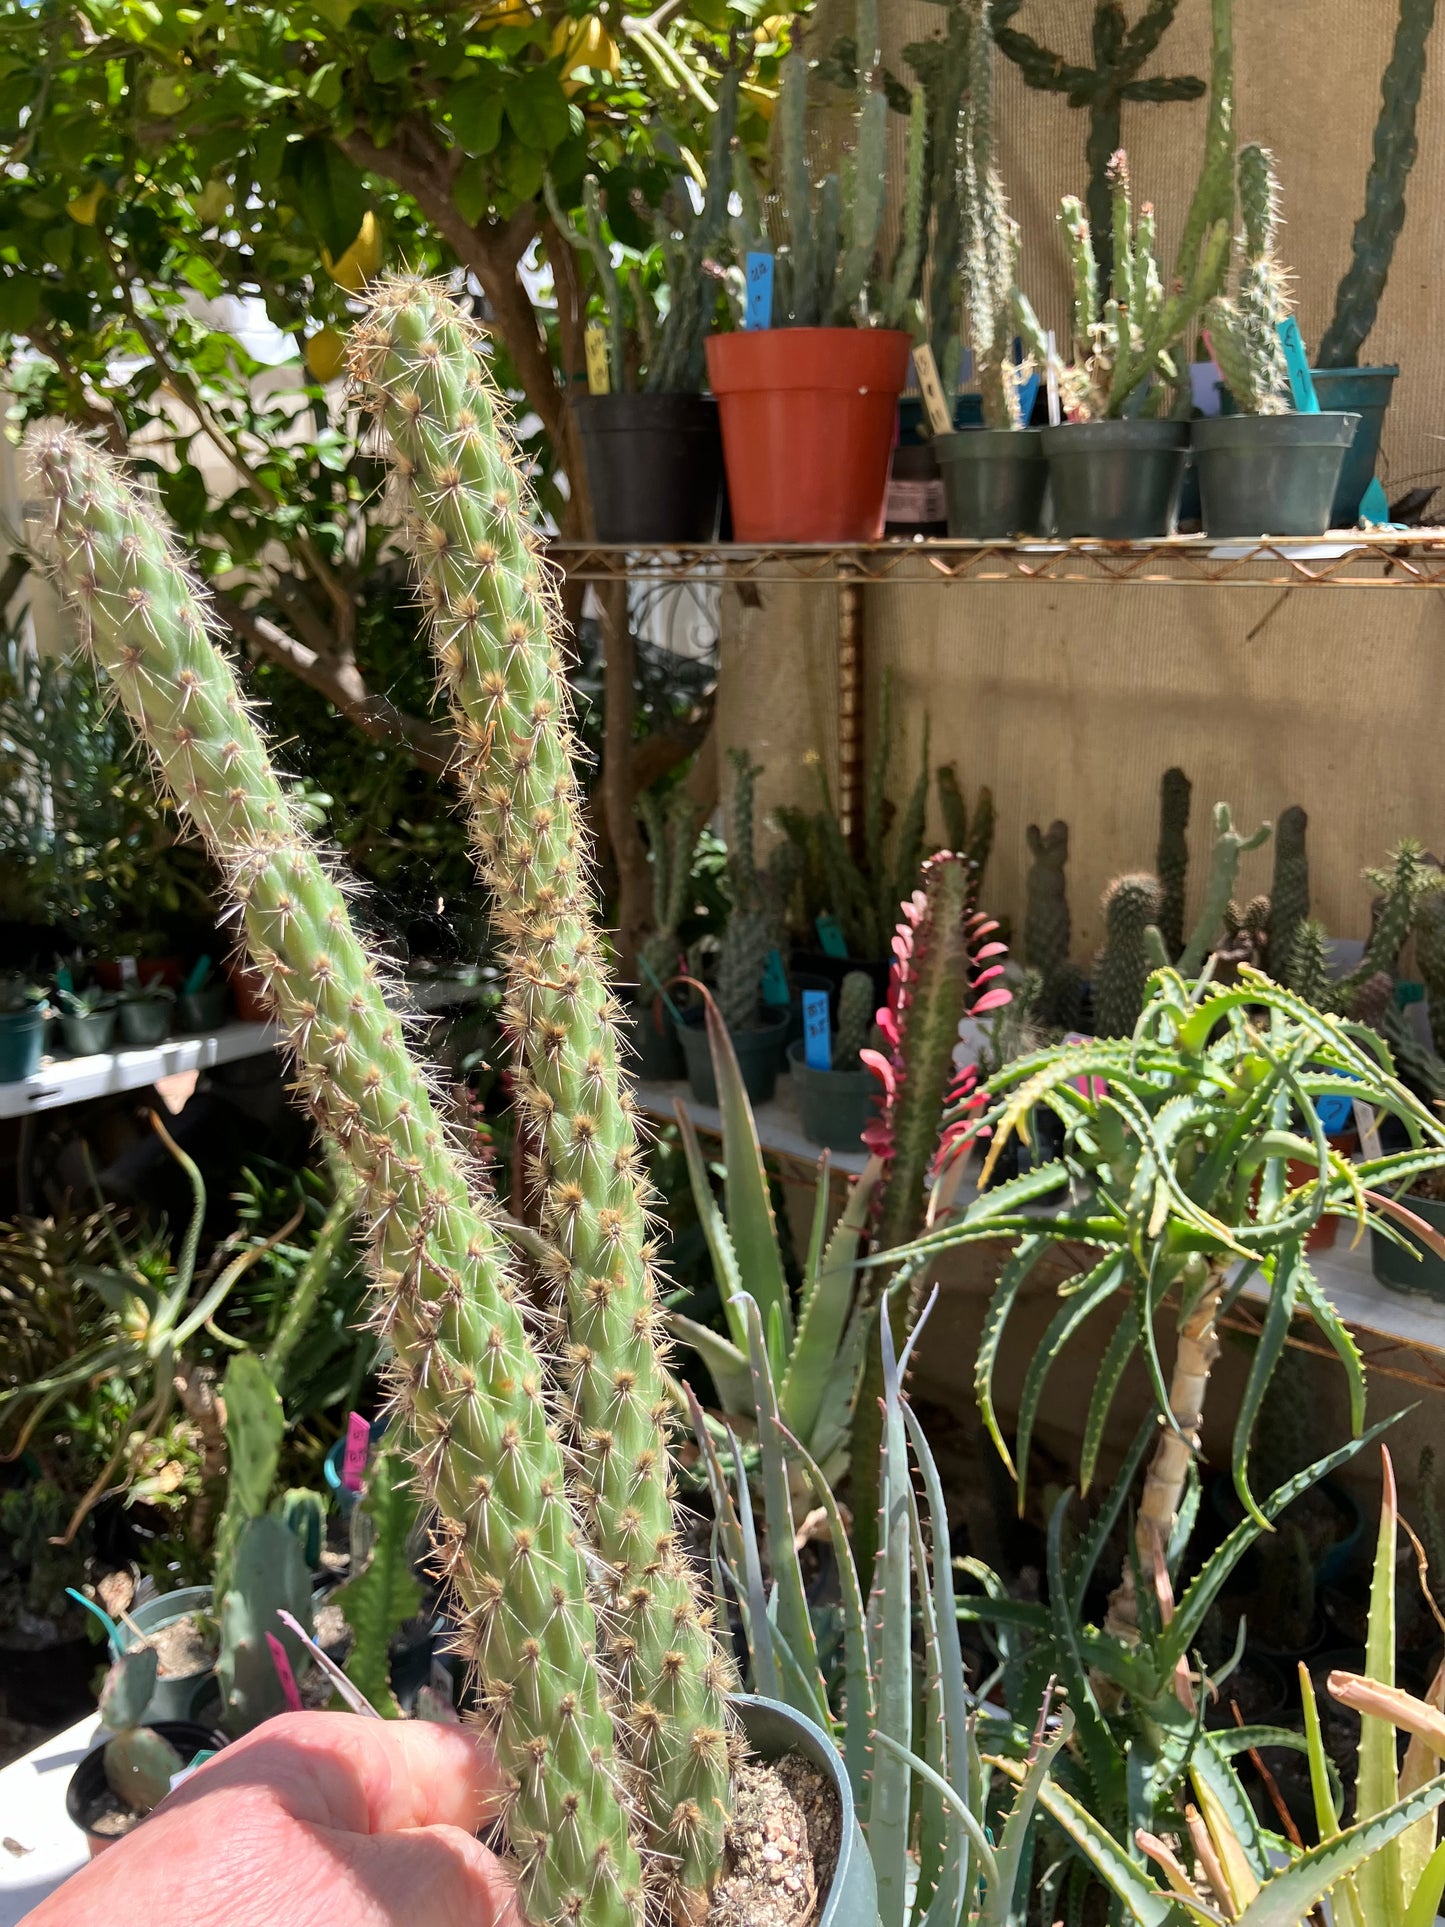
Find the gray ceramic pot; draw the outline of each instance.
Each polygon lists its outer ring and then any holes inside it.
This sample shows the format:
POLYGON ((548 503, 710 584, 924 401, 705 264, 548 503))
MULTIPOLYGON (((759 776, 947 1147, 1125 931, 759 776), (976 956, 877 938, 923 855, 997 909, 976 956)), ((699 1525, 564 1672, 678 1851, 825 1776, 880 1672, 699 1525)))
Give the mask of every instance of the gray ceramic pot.
POLYGON ((802 1756, 825 1776, 835 1792, 840 1808, 840 1848, 830 1887, 815 1920, 815 1927, 874 1927, 878 1919, 876 1879, 869 1852, 855 1812, 851 1789, 838 1749, 815 1723, 782 1703, 760 1696, 736 1695, 731 1701, 753 1754, 765 1762, 788 1756, 802 1756))

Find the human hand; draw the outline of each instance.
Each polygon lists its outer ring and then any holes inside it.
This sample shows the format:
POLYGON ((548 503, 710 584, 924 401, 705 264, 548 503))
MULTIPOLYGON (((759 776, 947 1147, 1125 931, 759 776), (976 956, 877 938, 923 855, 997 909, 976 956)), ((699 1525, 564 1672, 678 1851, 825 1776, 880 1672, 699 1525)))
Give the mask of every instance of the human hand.
POLYGON ((25 1917, 22 1927, 218 1927, 521 1927, 513 1888, 499 1861, 474 1838, 475 1830, 499 1810, 499 1779, 486 1741, 455 1726, 429 1722, 381 1722, 347 1714, 307 1713, 276 1717, 215 1757, 164 1802, 135 1832, 99 1856, 25 1917))

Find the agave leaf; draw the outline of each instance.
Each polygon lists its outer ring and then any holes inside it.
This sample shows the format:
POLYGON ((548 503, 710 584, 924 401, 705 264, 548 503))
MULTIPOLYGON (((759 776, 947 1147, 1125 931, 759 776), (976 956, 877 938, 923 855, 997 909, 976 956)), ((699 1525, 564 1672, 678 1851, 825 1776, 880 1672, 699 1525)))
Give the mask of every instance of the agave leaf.
MULTIPOLYGON (((1444 1774, 1406 1798, 1393 1803, 1383 1812, 1361 1821, 1301 1855, 1291 1865, 1268 1880, 1238 1919, 1237 1927, 1295 1927, 1344 1876, 1354 1873, 1362 1885, 1373 1861, 1415 1823, 1436 1811, 1445 1797, 1444 1774)), ((1362 1898, 1367 1927, 1387 1927, 1399 1914, 1371 1914, 1362 1898)))
POLYGON ((786 1681, 781 1662, 774 1651, 771 1633, 771 1617, 757 1541, 753 1511, 740 1446, 730 1429, 729 1438, 735 1473, 742 1570, 748 1608, 748 1627, 755 1691, 772 1694, 787 1701, 786 1681))
POLYGON ((716 1084, 722 1128, 726 1214, 743 1284, 760 1309, 764 1332, 775 1314, 780 1317, 785 1346, 791 1346, 793 1334, 791 1308, 766 1171, 751 1107, 730 1039, 715 1002, 709 997, 705 1006, 707 1031, 716 1084))
POLYGON ((1138 1327, 1131 1308, 1126 1306, 1119 1320, 1099 1368, 1091 1395, 1081 1450, 1080 1473, 1081 1494, 1087 1495, 1092 1486, 1103 1437, 1116 1392, 1139 1341, 1138 1327))
MULTIPOLYGON (((810 1267, 809 1282, 800 1305, 796 1335, 779 1390, 779 1408, 789 1429, 812 1447, 819 1415, 830 1380, 839 1368, 839 1356, 855 1291, 855 1266, 872 1196, 882 1171, 882 1159, 872 1158, 852 1187, 845 1208, 821 1258, 810 1267)), ((820 1196, 826 1188, 820 1179, 820 1196)))
POLYGON ((1263 1527, 1267 1525, 1250 1488, 1248 1477, 1249 1452, 1254 1427, 1271 1379, 1284 1350, 1295 1309, 1298 1273, 1302 1262, 1302 1243, 1293 1239, 1265 1261, 1264 1269, 1269 1288, 1264 1322, 1239 1407, 1233 1439, 1232 1459, 1235 1490, 1247 1514, 1263 1527))
POLYGON ((740 1354, 745 1354, 747 1341, 745 1321, 737 1301, 743 1289, 743 1279, 738 1257, 728 1225, 714 1193, 691 1117, 682 1101, 677 1099, 674 1106, 687 1165, 694 1202, 709 1250, 730 1336, 740 1354))
POLYGON ((983 1825, 968 1803, 924 1760, 889 1736, 881 1733, 876 1737, 885 1753, 894 1756, 934 1789, 949 1806, 960 1826, 966 1833, 979 1860, 985 1881, 991 1889, 998 1887, 999 1879, 995 1851, 983 1825))
POLYGON ((1218 1856, 1233 1911, 1241 1911, 1256 1895, 1271 1871, 1253 1810, 1231 1764, 1214 1750, 1207 1739, 1192 1753, 1188 1775, 1210 1840, 1218 1856))
POLYGON ((1363 1360, 1355 1340, 1318 1283, 1306 1258, 1300 1265, 1297 1274, 1297 1286, 1300 1300, 1340 1360, 1346 1374, 1350 1400, 1351 1430, 1357 1437, 1364 1427, 1366 1396, 1363 1360))
POLYGON ((1069 1589, 1064 1578, 1062 1554, 1062 1529, 1072 1495, 1064 1491, 1052 1511, 1047 1535, 1047 1564, 1054 1663, 1077 1728, 1078 1738, 1102 1818, 1112 1819, 1123 1804, 1124 1792, 1121 1756, 1098 1708, 1086 1671, 1079 1640, 1079 1627, 1069 1607, 1069 1589))
MULTIPOLYGON (((1366 1645, 1365 1673, 1375 1686, 1393 1687, 1396 1638, 1396 1603, 1395 1574, 1398 1528, 1398 1506, 1391 1456, 1382 1444, 1382 1500, 1371 1586, 1366 1645)), ((1398 1799, 1395 1725, 1392 1719, 1363 1711, 1358 1756, 1355 1815, 1361 1821, 1382 1813, 1398 1799)), ((1362 1909, 1370 1923, 1395 1920, 1404 1905, 1403 1874, 1400 1844, 1388 1843, 1359 1870, 1358 1885, 1362 1909)))
POLYGON ((1027 1869, 1035 1809, 1047 1784, 1053 1761, 1073 1735, 1074 1719, 1071 1707, 1061 1708, 1053 1734, 1046 1739, 1041 1732, 1035 1735, 1014 1799, 1005 1820, 997 1852, 995 1878, 987 1884, 980 1927, 1009 1927, 1024 1914, 1025 1897, 1019 1891, 1020 1877, 1027 1869))
POLYGON ((1068 1297, 1064 1298, 1035 1350, 1027 1371, 1019 1402, 1015 1447, 1019 1514, 1025 1511, 1029 1451, 1035 1419, 1050 1370, 1083 1324, 1120 1289, 1128 1268, 1124 1253, 1108 1253, 1079 1279, 1068 1297))
POLYGON ((1010 1474, 1017 1477, 1013 1460, 1004 1442, 993 1402, 992 1389, 993 1371, 1008 1318, 1030 1272, 1048 1247, 1048 1235, 1036 1234, 1022 1239, 1003 1266, 986 1312, 975 1364, 975 1394, 985 1426, 1010 1474))
POLYGON ((747 1358, 728 1338, 679 1313, 669 1312, 665 1314, 666 1327, 672 1336, 698 1353, 711 1374, 722 1410, 730 1416, 746 1416, 752 1411, 751 1380, 747 1358))
POLYGON ((879 1734, 892 1738, 905 1753, 911 1750, 914 1691, 912 1657, 911 1570, 909 1528, 911 1486, 890 1319, 885 1315, 879 1321, 884 1379, 885 1419, 880 1491, 880 1529, 874 1581, 876 1624, 874 1693, 877 1725, 873 1755, 867 1836, 877 1878, 881 1927, 902 1927, 908 1916, 909 1854, 909 1773, 906 1763, 876 1744, 879 1734))
MULTIPOLYGON (((1177 1916, 1172 1898, 1155 1888, 1117 1840, 1084 1805, 1055 1782, 1048 1781, 1039 1789, 1038 1802, 1124 1907, 1126 1918, 1138 1927, 1171 1927, 1177 1916)), ((1011 1778, 1018 1776, 1016 1767, 1000 1762, 1011 1778)))

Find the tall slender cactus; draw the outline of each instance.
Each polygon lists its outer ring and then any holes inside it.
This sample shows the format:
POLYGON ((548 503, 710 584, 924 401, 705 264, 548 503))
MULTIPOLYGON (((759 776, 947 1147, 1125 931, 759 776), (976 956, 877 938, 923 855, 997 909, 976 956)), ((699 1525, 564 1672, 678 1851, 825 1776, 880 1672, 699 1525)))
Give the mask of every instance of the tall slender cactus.
POLYGON ((183 816, 201 832, 226 881, 252 958, 270 985, 308 1107, 359 1175, 362 1207, 370 1223, 376 1322, 395 1346, 394 1399, 415 1429, 418 1482, 439 1513, 435 1543, 458 1594, 464 1643, 476 1666, 510 1791, 508 1825, 528 1920, 588 1927, 627 1927, 640 1912, 641 1868, 629 1831, 582 1545, 569 1500, 563 1450, 549 1429, 543 1365, 527 1338, 503 1244, 449 1137, 325 857, 301 826, 212 631, 206 604, 158 515, 109 459, 69 431, 48 431, 35 441, 37 483, 54 510, 55 569, 79 616, 84 635, 183 816))
POLYGON ((719 1868, 730 1772, 724 1699, 731 1677, 674 1536, 667 1443, 670 1406, 662 1365, 644 1178, 629 1092, 617 1073, 616 1008, 598 947, 572 753, 567 686, 552 634, 553 609, 529 524, 530 503, 503 438, 501 403, 485 369, 480 335, 438 287, 400 279, 382 287, 356 335, 352 372, 387 441, 404 522, 416 558, 442 680, 456 716, 480 870, 496 897, 507 972, 506 1024, 520 1060, 520 1098, 539 1146, 545 1229, 558 1254, 578 1482, 610 1596, 605 1621, 656 1850, 675 1859, 681 1911, 698 1910, 719 1868))

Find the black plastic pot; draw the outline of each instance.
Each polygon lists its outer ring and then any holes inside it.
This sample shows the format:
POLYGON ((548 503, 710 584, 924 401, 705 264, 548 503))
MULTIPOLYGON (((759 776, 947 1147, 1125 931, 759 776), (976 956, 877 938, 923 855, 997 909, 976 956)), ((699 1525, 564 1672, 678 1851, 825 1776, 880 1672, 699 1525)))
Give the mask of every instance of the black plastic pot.
POLYGON ((1168 535, 1175 529, 1191 428, 1187 421, 1127 419, 1071 423, 1040 430, 1051 482, 1056 533, 1063 539, 1091 536, 1104 540, 1142 540, 1168 535))
POLYGON ((638 1079, 651 1082, 679 1081, 687 1072, 674 1025, 661 998, 657 997, 648 1003, 634 1002, 629 1011, 631 1021, 621 1032, 624 1048, 630 1060, 630 1068, 638 1079))
POLYGON ((119 1006, 120 1031, 123 1042, 129 1047, 153 1047, 166 1039, 171 1030, 174 1002, 172 995, 168 993, 123 999, 119 1006))
MULTIPOLYGON (((792 1012, 764 1006, 765 1020, 755 1028, 742 1032, 728 1031, 748 1098, 756 1105, 773 1099, 792 1012)), ((699 1104, 717 1106, 718 1096, 702 1011, 685 1013, 677 1029, 692 1094, 699 1104)))
POLYGON ((721 505, 723 466, 717 404, 711 397, 686 394, 619 394, 575 398, 573 404, 579 428, 598 541, 613 543, 711 542, 716 539, 721 505))
POLYGON ((866 1069, 820 1071, 807 1065, 803 1041, 790 1042, 787 1053, 790 1072, 797 1095, 802 1133, 812 1143, 830 1149, 853 1153, 860 1149, 862 1131, 873 1113, 879 1080, 866 1069))
POLYGON ((1200 481, 1203 525, 1209 536, 1252 539, 1264 536, 1318 536, 1328 529, 1339 473, 1360 417, 1349 413, 1289 413, 1269 415, 1232 415, 1198 419, 1192 425, 1192 448, 1200 481))
POLYGON ((834 1009, 843 980, 850 972, 859 971, 867 973, 873 979, 876 1001, 880 1005, 886 1000, 891 966, 890 958, 869 959, 850 957, 836 957, 824 951, 795 948, 790 954, 789 966, 795 982, 807 977, 814 977, 828 982, 832 992, 832 1002, 834 1009))
MULTIPOLYGON (((92 1858, 117 1842, 114 1838, 91 1833, 90 1822, 108 1801, 108 1789, 105 1775, 104 1748, 102 1744, 92 1750, 75 1768, 67 1787, 65 1804, 68 1817, 85 1834, 92 1858)), ((190 1721, 157 1720, 146 1723, 175 1747, 186 1766, 202 1751, 220 1751, 227 1743, 227 1736, 220 1731, 190 1721)))
POLYGON ((1042 430, 982 429, 937 437, 934 445, 947 493, 949 537, 956 539, 996 541, 1038 533, 1049 469, 1043 454, 1042 430))
POLYGON ((225 1022, 229 990, 223 980, 204 985, 200 990, 181 992, 177 1000, 176 1015, 177 1029, 184 1033, 208 1032, 218 1028, 225 1022))
POLYGON ((1351 528, 1357 524, 1361 499, 1375 474, 1384 420, 1399 369, 1397 364, 1310 371, 1320 410, 1354 412, 1360 417, 1339 474, 1330 517, 1330 527, 1351 528))
POLYGON ((826 1877, 827 1888, 813 1917, 814 1927, 876 1927, 878 1912, 876 1874, 855 1811, 850 1784, 838 1749, 816 1724, 783 1703, 758 1696, 734 1695, 729 1702, 739 1720, 750 1751, 764 1762, 791 1756, 801 1757, 818 1770, 834 1793, 838 1806, 838 1854, 832 1869, 817 1869, 820 1887, 826 1877))
POLYGON ((66 1050, 77 1056, 95 1055, 109 1051, 112 1047, 117 1021, 117 1010, 114 1003, 83 1014, 62 1013, 59 1019, 61 1038, 66 1050))
MULTIPOLYGON (((1445 1261, 1415 1238, 1404 1224, 1394 1223, 1393 1229, 1408 1244, 1406 1250, 1376 1231, 1371 1231, 1372 1268, 1375 1278, 1390 1289, 1421 1294, 1445 1304, 1445 1261)), ((1445 1236, 1445 1203, 1406 1194, 1400 1202, 1440 1235, 1445 1236)))

